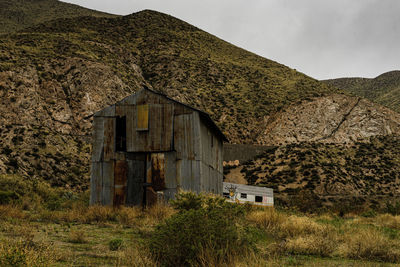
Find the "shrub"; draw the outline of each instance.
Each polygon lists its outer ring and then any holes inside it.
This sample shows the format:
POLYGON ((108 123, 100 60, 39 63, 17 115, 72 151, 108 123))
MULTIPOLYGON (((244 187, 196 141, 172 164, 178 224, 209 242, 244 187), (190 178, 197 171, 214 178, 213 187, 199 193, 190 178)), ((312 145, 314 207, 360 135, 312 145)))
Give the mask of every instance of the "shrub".
POLYGON ((382 233, 376 229, 372 228, 362 229, 356 232, 350 232, 346 234, 343 238, 342 244, 338 250, 338 254, 345 257, 357 259, 378 260, 388 261, 393 262, 398 262, 400 259, 400 252, 397 247, 397 250, 392 240, 391 240, 382 233))
POLYGON ((174 265, 180 266, 198 264, 200 255, 203 250, 212 251, 214 258, 221 262, 225 261, 233 254, 240 254, 253 249, 253 242, 247 230, 246 226, 242 226, 240 223, 244 217, 244 207, 226 202, 224 198, 200 195, 196 196, 192 193, 182 193, 178 195, 177 200, 174 205, 178 209, 178 213, 173 215, 162 223, 158 225, 152 234, 148 245, 152 254, 160 264, 169 266, 174 265))
POLYGON ((69 235, 69 237, 68 241, 72 243, 77 243, 81 244, 86 243, 88 242, 86 238, 86 233, 82 230, 72 230, 69 235))
POLYGON ((10 191, 6 191, 0 190, 0 205, 9 204, 14 200, 18 199, 18 197, 15 192, 10 191))
POLYGON ((116 251, 122 248, 123 244, 123 240, 118 238, 119 239, 113 239, 109 241, 108 246, 109 244, 109 249, 112 251, 116 251))

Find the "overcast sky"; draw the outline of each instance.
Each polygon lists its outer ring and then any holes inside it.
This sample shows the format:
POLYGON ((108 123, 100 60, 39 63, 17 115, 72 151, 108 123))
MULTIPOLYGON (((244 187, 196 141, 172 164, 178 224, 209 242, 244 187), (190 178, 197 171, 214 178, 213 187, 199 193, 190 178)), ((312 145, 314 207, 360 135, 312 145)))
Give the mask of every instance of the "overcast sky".
POLYGON ((198 0, 194 1, 190 0, 63 0, 67 2, 76 4, 86 7, 115 14, 125 15, 145 9, 151 9, 172 15, 240 47, 293 68, 317 79, 323 79, 343 77, 374 77, 387 71, 400 69, 400 0, 198 0))

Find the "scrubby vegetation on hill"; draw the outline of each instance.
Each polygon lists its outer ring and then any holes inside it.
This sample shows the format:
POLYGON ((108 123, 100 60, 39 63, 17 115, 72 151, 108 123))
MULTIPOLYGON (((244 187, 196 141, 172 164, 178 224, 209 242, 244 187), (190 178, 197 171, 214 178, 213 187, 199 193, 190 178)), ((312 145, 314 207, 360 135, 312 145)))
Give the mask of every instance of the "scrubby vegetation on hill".
POLYGON ((278 200, 291 205, 295 205, 305 209, 314 209, 326 205, 333 205, 339 208, 359 209, 363 205, 370 205, 375 208, 385 206, 386 201, 395 200, 400 191, 400 137, 396 135, 375 137, 352 144, 335 144, 303 143, 271 148, 254 160, 239 165, 240 172, 226 169, 227 178, 235 173, 243 176, 249 184, 272 187, 278 200))
POLYGON ((338 91, 292 69, 234 46, 182 21, 167 15, 152 11, 142 11, 129 16, 112 18, 86 17, 54 20, 16 33, 1 36, 0 41, 0 102, 1 121, 0 134, 3 141, 0 145, 0 172, 5 173, 15 173, 30 177, 40 177, 56 185, 87 186, 90 151, 91 114, 147 85, 161 91, 172 97, 208 112, 232 142, 241 143, 255 143, 267 123, 267 118, 284 107, 302 99, 307 99, 338 91))
POLYGON ((374 102, 388 107, 400 113, 400 71, 391 71, 380 75, 375 78, 371 79, 367 78, 341 78, 322 81, 328 84, 336 87, 342 90, 347 91, 351 93, 368 99, 374 102))
POLYGON ((60 18, 65 18, 86 16, 107 17, 115 17, 115 15, 105 13, 92 10, 75 5, 54 0, 0 0, 0 33, 13 32, 40 23, 60 18))
MULTIPOLYGON (((87 266, 99 265, 104 266, 231 266, 296 266, 300 265, 315 266, 387 266, 400 260, 400 217, 395 215, 370 213, 361 215, 345 214, 342 218, 333 213, 309 215, 285 210, 264 209, 227 203, 222 198, 209 195, 196 195, 192 193, 181 193, 178 197, 178 201, 169 206, 160 204, 144 210, 138 207, 123 207, 116 209, 110 207, 90 206, 77 193, 71 192, 71 199, 59 198, 61 205, 54 210, 44 206, 27 206, 22 199, 14 200, 8 204, 0 204, 0 266, 68 266, 72 265, 87 266)), ((26 195, 23 199, 28 200, 32 195, 26 195)))

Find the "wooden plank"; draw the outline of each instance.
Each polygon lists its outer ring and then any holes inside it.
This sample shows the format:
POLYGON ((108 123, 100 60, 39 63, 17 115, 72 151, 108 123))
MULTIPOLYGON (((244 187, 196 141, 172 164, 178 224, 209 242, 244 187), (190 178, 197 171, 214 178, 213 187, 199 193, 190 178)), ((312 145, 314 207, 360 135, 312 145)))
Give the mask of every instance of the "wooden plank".
POLYGON ((101 204, 102 183, 102 163, 98 162, 92 162, 91 167, 90 189, 90 205, 96 205, 101 204))
POLYGON ((104 160, 107 161, 112 160, 114 159, 115 143, 115 133, 114 135, 115 127, 115 118, 104 118, 104 146, 103 144, 104 150, 103 154, 104 156, 104 160))
POLYGON ((109 205, 109 206, 113 205, 114 191, 114 164, 113 160, 108 162, 103 162, 102 165, 102 201, 102 205, 109 205))
POLYGON ((103 157, 103 152, 104 132, 104 121, 103 123, 104 118, 102 117, 94 117, 93 124, 93 147, 92 158, 92 162, 98 162, 102 161, 103 157))

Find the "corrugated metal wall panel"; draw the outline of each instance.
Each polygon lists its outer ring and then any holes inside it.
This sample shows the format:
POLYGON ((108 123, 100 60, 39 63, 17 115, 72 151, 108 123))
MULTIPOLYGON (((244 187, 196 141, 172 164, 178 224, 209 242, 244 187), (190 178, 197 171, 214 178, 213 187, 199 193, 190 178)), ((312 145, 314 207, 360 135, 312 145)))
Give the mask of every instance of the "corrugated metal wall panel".
POLYGON ((110 105, 112 106, 109 106, 99 111, 94 114, 94 117, 114 117, 115 115, 115 105, 110 105))
POLYGON ((145 180, 145 163, 146 159, 145 154, 134 154, 130 153, 127 160, 128 164, 128 175, 127 198, 127 205, 141 205, 143 200, 143 184, 145 180))
POLYGON ((102 194, 102 204, 105 205, 113 205, 114 191, 114 164, 113 160, 108 162, 103 162, 102 165, 102 194))
POLYGON ((102 163, 100 162, 92 162, 91 167, 91 174, 90 187, 91 185, 90 192, 90 203, 91 205, 100 204, 102 203, 101 199, 102 195, 102 163))
POLYGON ((114 159, 115 143, 115 134, 114 136, 115 128, 115 118, 104 118, 104 143, 103 145, 104 149, 104 153, 103 153, 105 162, 106 161, 112 160, 114 159))
POLYGON ((128 165, 126 160, 125 159, 123 160, 116 160, 114 164, 114 190, 113 205, 116 206, 120 206, 125 204, 126 202, 126 193, 127 183, 128 165))
POLYGON ((102 117, 94 117, 93 124, 93 141, 92 162, 98 162, 102 161, 103 156, 103 152, 104 132, 104 121, 103 123, 104 118, 102 117))
POLYGON ((166 153, 165 154, 165 160, 166 164, 165 169, 166 174, 165 178, 165 187, 170 189, 175 188, 177 188, 178 185, 176 177, 177 175, 176 155, 176 153, 174 152, 168 152, 166 153))
POLYGON ((179 115, 174 117, 174 147, 177 152, 177 158, 179 159, 200 160, 201 156, 200 148, 199 121, 198 114, 197 116, 194 111, 192 114, 187 114, 179 115))
POLYGON ((200 192, 202 191, 200 186, 201 184, 200 178, 201 179, 200 175, 201 161, 192 160, 191 162, 192 180, 192 188, 191 190, 196 192, 200 192))
POLYGON ((138 131, 137 126, 137 111, 135 106, 131 106, 127 111, 127 152, 154 152, 169 151, 172 149, 173 123, 173 104, 153 104, 149 106, 149 129, 146 131, 138 131))

